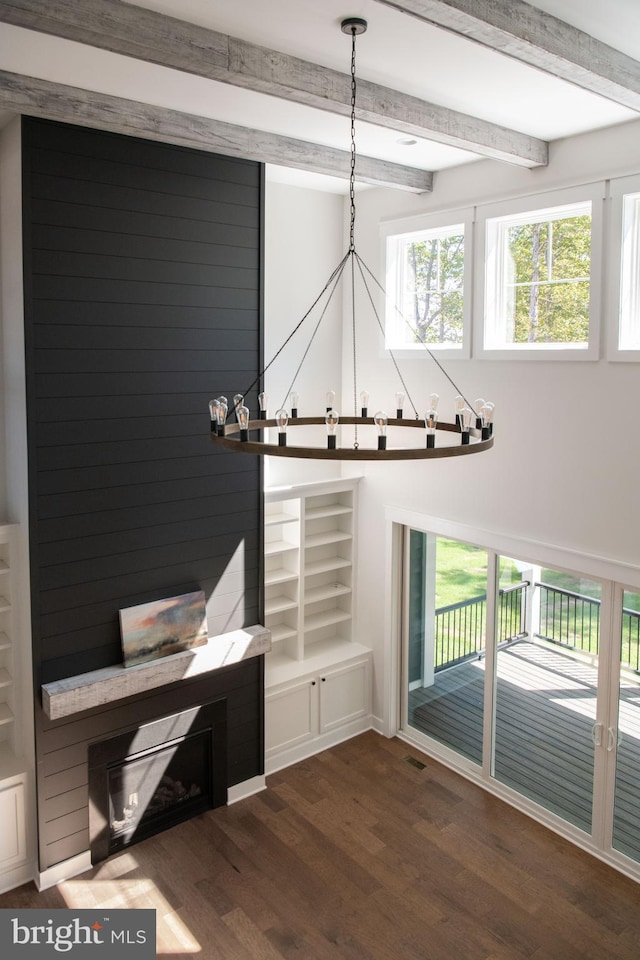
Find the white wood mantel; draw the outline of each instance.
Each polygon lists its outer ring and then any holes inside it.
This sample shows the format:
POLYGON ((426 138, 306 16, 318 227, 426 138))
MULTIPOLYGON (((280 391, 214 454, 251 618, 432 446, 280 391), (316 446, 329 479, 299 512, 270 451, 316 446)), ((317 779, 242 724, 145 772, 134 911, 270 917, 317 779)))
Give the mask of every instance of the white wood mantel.
POLYGON ((210 638, 206 645, 162 658, 128 667, 120 664, 42 685, 42 703, 45 714, 51 720, 56 720, 178 681, 187 680, 268 652, 271 648, 271 632, 261 625, 255 625, 210 638))

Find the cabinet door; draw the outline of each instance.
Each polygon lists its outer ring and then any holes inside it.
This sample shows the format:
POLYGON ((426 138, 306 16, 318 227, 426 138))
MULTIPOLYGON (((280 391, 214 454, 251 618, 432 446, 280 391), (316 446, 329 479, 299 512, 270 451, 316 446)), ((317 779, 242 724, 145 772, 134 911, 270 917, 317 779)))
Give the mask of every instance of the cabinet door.
POLYGON ((24 783, 18 783, 0 790, 0 822, 2 826, 0 830, 0 870, 8 868, 23 861, 26 855, 25 834, 24 789, 24 783))
POLYGON ((318 682, 313 679, 297 683, 269 694, 265 697, 265 728, 266 756, 298 745, 316 736, 318 732, 317 716, 318 712, 318 682))
POLYGON ((320 678, 320 733, 324 733, 370 713, 369 662, 369 658, 364 658, 347 666, 323 673, 320 678))

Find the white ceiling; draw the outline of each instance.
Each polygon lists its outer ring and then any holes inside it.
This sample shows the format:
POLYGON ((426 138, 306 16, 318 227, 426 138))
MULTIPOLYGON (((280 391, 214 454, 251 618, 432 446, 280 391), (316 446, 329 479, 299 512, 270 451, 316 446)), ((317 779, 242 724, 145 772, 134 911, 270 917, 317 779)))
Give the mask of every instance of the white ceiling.
MULTIPOLYGON (((180 0, 135 0, 135 4, 347 73, 349 69, 350 41, 339 29, 344 16, 363 16, 370 28, 357 42, 357 76, 547 141, 635 119, 638 113, 467 40, 370 0, 180 0)), ((348 150, 348 119, 321 110, 173 70, 18 27, 0 24, 0 69, 85 88, 348 150)), ((640 61, 640 0, 538 0, 533 4, 640 61)), ((438 170, 478 159, 474 153, 424 140, 408 147, 397 143, 407 134, 360 122, 356 132, 359 153, 426 170, 438 170)), ((306 174, 305 181, 342 191, 345 182, 306 174)), ((292 174, 274 171, 273 176, 291 180, 292 174)))

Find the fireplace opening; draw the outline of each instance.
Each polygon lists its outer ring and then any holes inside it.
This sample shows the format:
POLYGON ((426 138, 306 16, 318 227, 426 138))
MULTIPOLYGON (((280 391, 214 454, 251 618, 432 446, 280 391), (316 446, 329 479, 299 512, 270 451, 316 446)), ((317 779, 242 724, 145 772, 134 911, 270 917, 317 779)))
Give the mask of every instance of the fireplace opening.
POLYGON ((96 862, 129 845, 157 833, 204 811, 226 803, 227 797, 226 730, 226 700, 219 700, 147 724, 133 731, 89 745, 90 828, 92 861, 96 862))

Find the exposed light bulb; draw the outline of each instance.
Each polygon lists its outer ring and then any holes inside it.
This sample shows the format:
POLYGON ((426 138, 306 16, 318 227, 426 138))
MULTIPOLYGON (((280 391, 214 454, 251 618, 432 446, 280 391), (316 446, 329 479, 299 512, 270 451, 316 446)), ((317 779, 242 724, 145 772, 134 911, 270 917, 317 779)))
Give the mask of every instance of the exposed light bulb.
POLYGON ((470 431, 472 422, 474 418, 474 413, 468 406, 464 406, 459 414, 461 425, 461 440, 462 444, 469 444, 470 440, 470 431))
POLYGON ((238 423, 240 427, 240 441, 248 441, 248 428, 250 417, 250 412, 248 407, 244 405, 241 405, 235 409, 238 423))
POLYGON ((326 396, 326 412, 328 413, 333 410, 335 402, 336 395, 335 391, 331 389, 331 390, 327 391, 326 396))
POLYGON ((217 433, 220 437, 225 435, 225 427, 228 410, 226 399, 222 397, 218 398, 216 410, 217 428, 217 433))
POLYGON ((268 407, 268 396, 265 392, 261 392, 263 393, 258 394, 259 414, 260 419, 267 419, 268 407))
POLYGON ((493 420, 495 405, 491 402, 487 401, 480 409, 481 425, 481 435, 483 440, 489 439, 491 437, 493 430, 493 420))
POLYGON ((211 432, 217 432, 217 409, 219 401, 217 399, 213 399, 209 401, 209 405, 211 428, 211 432))
POLYGON ((382 411, 378 411, 374 416, 374 422, 378 430, 378 450, 385 450, 387 438, 386 435, 388 420, 386 413, 382 411))
POLYGON ((466 404, 464 399, 461 395, 457 395, 454 400, 455 414, 457 426, 461 428, 462 424, 461 417, 462 410, 465 408, 466 404))
POLYGON ((336 432, 339 421, 339 413, 332 408, 327 411, 325 419, 327 430, 327 443, 328 449, 336 449, 336 432))
POLYGON ((475 425, 477 429, 480 429, 482 425, 482 417, 481 413, 482 407, 486 404, 484 398, 477 398, 474 402, 474 409, 476 417, 476 421, 475 425))
POLYGON ((431 411, 437 412, 440 398, 437 393, 431 393, 428 399, 428 410, 431 411))
POLYGON ((276 419, 278 430, 278 442, 279 446, 287 446, 286 433, 286 429, 288 424, 289 418, 287 411, 281 407, 276 413, 276 419))
POLYGON ((360 394, 361 406, 361 416, 364 418, 368 417, 368 407, 370 395, 366 390, 362 390, 360 394))
POLYGON ((431 448, 435 447, 435 439, 437 426, 438 416, 436 409, 431 408, 426 414, 425 416, 426 444, 427 448, 431 448))
POLYGON ((233 405, 236 415, 238 421, 240 423, 238 413, 240 407, 244 405, 244 396, 240 394, 236 394, 233 399, 233 405))
POLYGON ((290 392, 291 416, 293 418, 298 418, 298 412, 299 394, 295 391, 290 392))
POLYGON ((405 397, 404 393, 400 392, 395 393, 396 411, 396 417, 401 420, 403 416, 403 408, 405 397))

